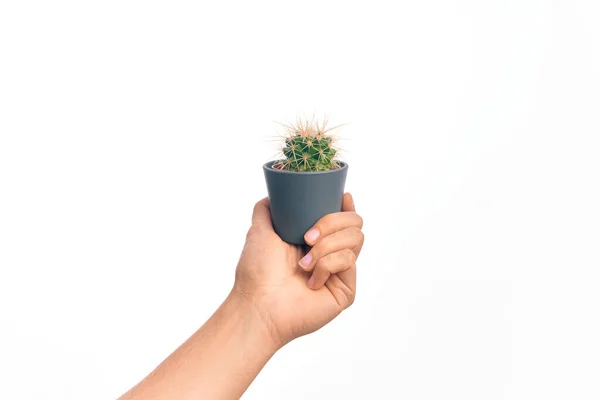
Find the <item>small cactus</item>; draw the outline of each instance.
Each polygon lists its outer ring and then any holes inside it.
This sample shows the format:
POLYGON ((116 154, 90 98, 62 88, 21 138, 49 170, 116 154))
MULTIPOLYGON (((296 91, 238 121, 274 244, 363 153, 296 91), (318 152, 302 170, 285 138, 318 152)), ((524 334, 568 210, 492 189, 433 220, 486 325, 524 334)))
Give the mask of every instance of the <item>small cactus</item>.
POLYGON ((331 136, 331 131, 338 127, 328 128, 326 119, 320 124, 313 119, 312 121, 304 120, 299 120, 296 124, 290 125, 284 125, 287 131, 284 137, 284 144, 282 151, 284 158, 275 162, 272 167, 275 169, 297 172, 311 172, 326 171, 336 169, 340 167, 339 163, 336 157, 338 156, 338 150, 335 145, 335 137, 331 136))

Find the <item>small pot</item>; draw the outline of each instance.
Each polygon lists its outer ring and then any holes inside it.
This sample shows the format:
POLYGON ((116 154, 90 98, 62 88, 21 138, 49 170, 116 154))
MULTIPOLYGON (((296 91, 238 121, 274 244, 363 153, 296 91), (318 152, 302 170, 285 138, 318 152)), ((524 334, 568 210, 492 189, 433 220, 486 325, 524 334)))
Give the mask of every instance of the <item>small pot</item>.
POLYGON ((304 234, 321 218, 327 214, 341 211, 344 190, 348 167, 347 163, 339 162, 340 168, 328 171, 312 172, 297 172, 277 170, 272 168, 274 161, 270 161, 263 166, 269 198, 272 221, 276 233, 287 243, 298 245, 305 245, 304 234))

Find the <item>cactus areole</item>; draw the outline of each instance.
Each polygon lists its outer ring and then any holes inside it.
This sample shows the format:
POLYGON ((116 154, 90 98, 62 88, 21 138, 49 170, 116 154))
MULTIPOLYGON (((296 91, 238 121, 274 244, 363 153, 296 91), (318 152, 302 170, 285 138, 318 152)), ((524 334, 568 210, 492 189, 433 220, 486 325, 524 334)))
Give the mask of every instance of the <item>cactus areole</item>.
POLYGON ((342 201, 348 165, 337 159, 338 151, 335 145, 335 138, 330 133, 334 128, 326 128, 326 121, 320 124, 313 121, 306 121, 291 125, 286 125, 287 132, 283 139, 282 155, 280 159, 266 163, 263 167, 270 201, 271 215, 274 229, 285 242, 297 245, 305 245, 304 234, 321 218, 327 214, 341 211, 342 201))

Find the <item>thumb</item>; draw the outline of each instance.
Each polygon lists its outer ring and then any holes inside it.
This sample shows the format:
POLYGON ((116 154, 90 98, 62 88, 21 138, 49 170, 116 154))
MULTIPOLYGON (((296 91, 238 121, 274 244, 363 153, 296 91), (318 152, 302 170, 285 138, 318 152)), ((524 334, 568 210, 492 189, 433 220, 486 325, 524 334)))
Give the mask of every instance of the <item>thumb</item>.
POLYGON ((272 224, 270 212, 269 199, 267 196, 255 204, 252 217, 252 225, 260 227, 268 228, 272 229, 272 224))

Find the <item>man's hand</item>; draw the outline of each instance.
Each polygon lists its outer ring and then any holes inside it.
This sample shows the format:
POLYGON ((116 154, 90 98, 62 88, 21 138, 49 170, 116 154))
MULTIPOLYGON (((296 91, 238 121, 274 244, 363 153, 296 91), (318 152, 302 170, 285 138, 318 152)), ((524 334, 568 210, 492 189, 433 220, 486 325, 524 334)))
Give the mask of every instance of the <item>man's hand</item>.
POLYGON ((325 216, 304 236, 312 247, 308 253, 304 247, 290 245, 282 241, 274 231, 271 222, 268 199, 264 199, 255 205, 252 223, 237 269, 234 287, 229 296, 207 322, 140 383, 122 396, 122 400, 212 399, 219 400, 239 399, 259 372, 278 349, 295 338, 319 329, 353 303, 356 287, 356 259, 362 247, 364 237, 361 231, 362 219, 356 214, 351 195, 345 194, 343 201, 343 211, 325 216))
POLYGON ((276 345, 280 347, 294 339, 317 330, 329 322, 353 303, 356 291, 356 261, 364 241, 362 230, 363 220, 355 211, 352 195, 345 193, 343 200, 342 212, 326 215, 305 234, 305 240, 312 247, 308 250, 301 246, 290 245, 282 241, 272 228, 268 198, 259 201, 254 208, 251 227, 248 232, 245 245, 236 272, 236 279, 232 295, 242 297, 251 304, 259 319, 264 323, 276 345))

